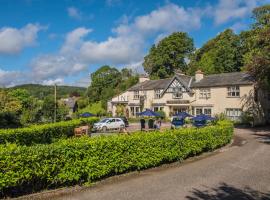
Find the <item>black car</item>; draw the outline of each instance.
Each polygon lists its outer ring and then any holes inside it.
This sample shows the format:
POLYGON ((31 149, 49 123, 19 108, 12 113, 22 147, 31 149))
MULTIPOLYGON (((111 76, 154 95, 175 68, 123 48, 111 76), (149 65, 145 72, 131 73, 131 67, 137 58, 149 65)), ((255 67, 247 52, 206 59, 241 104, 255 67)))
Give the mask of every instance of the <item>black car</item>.
POLYGON ((128 127, 129 125, 128 119, 125 117, 118 117, 120 118, 124 121, 125 125, 125 127, 128 127))

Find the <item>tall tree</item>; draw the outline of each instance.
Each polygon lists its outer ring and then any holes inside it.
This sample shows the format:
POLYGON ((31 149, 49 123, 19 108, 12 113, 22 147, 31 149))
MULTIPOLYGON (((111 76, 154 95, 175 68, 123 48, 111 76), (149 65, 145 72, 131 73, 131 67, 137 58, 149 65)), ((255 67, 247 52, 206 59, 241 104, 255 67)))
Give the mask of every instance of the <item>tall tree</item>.
POLYGON ((95 72, 91 74, 91 84, 88 89, 88 93, 89 101, 92 104, 100 101, 103 108, 104 109, 105 109, 107 105, 107 101, 114 96, 124 91, 128 88, 137 83, 138 81, 138 76, 133 74, 132 70, 125 68, 120 71, 118 69, 108 66, 103 66, 100 68, 95 72))
POLYGON ((195 52, 195 54, 191 58, 191 62, 189 63, 189 67, 188 74, 194 74, 196 70, 200 69, 207 74, 211 74, 227 72, 231 72, 240 71, 243 64, 243 56, 240 39, 238 35, 234 33, 231 29, 228 29, 223 32, 213 39, 209 40, 208 42, 195 52))
POLYGON ((260 7, 255 8, 253 11, 253 17, 255 20, 255 24, 254 22, 253 26, 255 29, 258 28, 262 28, 268 26, 269 28, 270 24, 270 4, 265 5, 260 7))
POLYGON ((245 66, 249 73, 253 75, 257 81, 260 86, 266 86, 270 87, 270 5, 266 5, 261 7, 255 8, 253 12, 253 18, 256 20, 254 24, 253 28, 250 32, 252 33, 250 37, 248 37, 247 43, 249 48, 245 56, 245 66))
POLYGON ((174 74, 174 70, 180 70, 185 73, 187 69, 187 59, 194 50, 194 46, 192 38, 189 37, 187 33, 181 32, 176 32, 161 40, 157 45, 153 45, 150 50, 147 56, 144 57, 144 64, 143 62, 144 69, 150 76, 151 78, 156 79, 169 77, 174 74))

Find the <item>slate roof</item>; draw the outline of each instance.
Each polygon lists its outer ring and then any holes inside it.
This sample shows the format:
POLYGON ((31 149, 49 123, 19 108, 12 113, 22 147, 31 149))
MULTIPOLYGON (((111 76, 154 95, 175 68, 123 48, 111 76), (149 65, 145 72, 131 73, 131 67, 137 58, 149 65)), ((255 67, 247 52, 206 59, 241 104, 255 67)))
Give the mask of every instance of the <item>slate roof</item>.
POLYGON ((128 89, 129 91, 142 90, 143 90, 166 89, 175 77, 179 78, 179 79, 183 84, 184 86, 193 88, 208 87, 226 86, 235 85, 250 85, 254 83, 254 79, 248 74, 244 72, 235 72, 231 73, 225 73, 209 75, 205 75, 203 79, 199 82, 195 82, 195 78, 190 76, 182 75, 176 75, 172 78, 163 79, 157 80, 151 80, 140 83, 137 84, 128 89))
POLYGON ((151 80, 140 83, 137 84, 128 89, 129 91, 142 90, 147 90, 162 89, 166 89, 174 78, 176 77, 186 86, 188 86, 189 82, 191 78, 190 76, 182 75, 177 75, 172 78, 161 79, 157 80, 151 80))
POLYGON ((216 74, 204 76, 204 77, 201 81, 197 82, 193 81, 192 85, 191 86, 192 88, 209 87, 225 86, 236 85, 250 85, 254 83, 254 79, 248 74, 244 72, 234 72, 232 73, 226 73, 216 74))

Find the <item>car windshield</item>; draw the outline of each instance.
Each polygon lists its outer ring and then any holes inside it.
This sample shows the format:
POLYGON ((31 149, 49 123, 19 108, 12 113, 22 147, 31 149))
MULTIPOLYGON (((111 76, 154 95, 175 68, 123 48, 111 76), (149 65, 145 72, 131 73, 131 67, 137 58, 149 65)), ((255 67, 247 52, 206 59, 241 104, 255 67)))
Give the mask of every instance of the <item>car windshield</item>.
POLYGON ((103 118, 100 122, 100 123, 104 123, 108 121, 108 119, 106 117, 104 120, 103 118))

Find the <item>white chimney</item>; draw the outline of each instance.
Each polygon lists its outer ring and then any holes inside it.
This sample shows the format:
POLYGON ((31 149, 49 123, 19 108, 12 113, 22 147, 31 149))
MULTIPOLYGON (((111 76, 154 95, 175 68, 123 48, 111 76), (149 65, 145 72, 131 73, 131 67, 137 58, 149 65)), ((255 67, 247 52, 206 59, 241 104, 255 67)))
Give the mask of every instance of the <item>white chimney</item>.
POLYGON ((202 71, 201 70, 197 70, 195 73, 195 81, 197 82, 201 81, 204 77, 204 75, 202 71))
POLYGON ((146 82, 144 81, 149 81, 150 80, 148 75, 140 75, 139 78, 139 83, 146 82))

